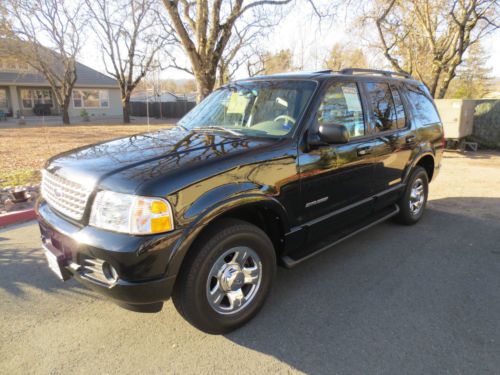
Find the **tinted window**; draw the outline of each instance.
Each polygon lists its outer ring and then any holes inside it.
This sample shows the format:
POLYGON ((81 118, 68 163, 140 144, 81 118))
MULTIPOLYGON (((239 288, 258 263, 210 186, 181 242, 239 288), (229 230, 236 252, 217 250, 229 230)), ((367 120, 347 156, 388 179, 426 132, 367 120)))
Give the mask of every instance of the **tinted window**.
POLYGON ((404 108, 399 91, 397 88, 391 85, 391 89, 394 102, 397 120, 397 129, 401 129, 406 127, 406 117, 404 108))
POLYGON ((375 125, 375 131, 380 132, 397 129, 397 120, 395 107, 390 88, 388 84, 384 83, 367 83, 366 86, 371 107, 372 115, 375 125))
POLYGON ((417 126, 421 126, 440 122, 439 116, 431 100, 426 93, 427 89, 420 87, 407 85, 407 92, 408 100, 411 104, 412 108, 412 112, 414 116, 415 122, 417 126))
POLYGON ((362 107, 358 90, 355 83, 335 82, 328 88, 318 110, 317 117, 318 125, 325 125, 330 123, 334 123, 344 125, 347 129, 351 137, 361 136, 365 134, 365 128, 362 107))
POLYGON ((258 81, 236 82, 223 87, 215 91, 211 94, 180 120, 178 124, 190 130, 194 130, 212 126, 222 127, 246 135, 267 137, 272 136, 279 137, 291 134, 311 97, 316 87, 316 83, 309 81, 258 81))

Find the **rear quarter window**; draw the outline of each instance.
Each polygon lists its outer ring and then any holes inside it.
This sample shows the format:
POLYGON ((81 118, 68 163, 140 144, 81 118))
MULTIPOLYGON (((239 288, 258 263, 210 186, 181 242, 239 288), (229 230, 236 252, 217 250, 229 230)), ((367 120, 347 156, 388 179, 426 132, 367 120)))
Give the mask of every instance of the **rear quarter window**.
POLYGON ((436 109, 432 101, 428 95, 425 87, 421 87, 412 85, 406 85, 407 93, 406 93, 412 112, 414 120, 417 126, 423 126, 438 123, 440 122, 440 119, 436 109))

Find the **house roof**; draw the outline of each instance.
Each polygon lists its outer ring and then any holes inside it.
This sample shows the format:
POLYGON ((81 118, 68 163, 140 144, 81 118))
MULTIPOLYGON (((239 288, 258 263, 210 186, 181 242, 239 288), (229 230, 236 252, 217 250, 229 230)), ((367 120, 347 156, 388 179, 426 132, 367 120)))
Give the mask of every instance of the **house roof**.
MULTIPOLYGON (((118 82, 114 79, 87 66, 76 61, 76 66, 77 80, 74 87, 118 87, 118 82)), ((34 71, 26 71, 4 70, 0 69, 0 85, 45 86, 51 86, 43 75, 34 71)), ((29 42, 19 40, 4 38, 0 38, 0 57, 4 57, 17 59, 16 50, 21 50, 30 47, 29 42)), ((42 54, 44 50, 47 56, 47 59, 53 60, 55 70, 59 70, 63 75, 63 68, 57 53, 50 49, 42 46, 42 54)))
MULTIPOLYGON (((118 84, 116 80, 101 73, 87 66, 77 62, 76 72, 77 70, 77 80, 74 87, 118 87, 118 84)), ((27 86, 36 85, 49 86, 48 82, 42 74, 27 72, 0 72, 0 85, 18 85, 27 86)))

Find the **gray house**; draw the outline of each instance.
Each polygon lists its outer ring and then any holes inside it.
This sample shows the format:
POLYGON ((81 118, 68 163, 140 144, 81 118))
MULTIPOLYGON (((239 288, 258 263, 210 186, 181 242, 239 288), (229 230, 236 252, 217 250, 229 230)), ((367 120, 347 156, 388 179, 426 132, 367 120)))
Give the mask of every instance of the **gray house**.
MULTIPOLYGON (((60 114, 60 109, 57 104, 53 93, 47 80, 40 74, 33 70, 26 64, 13 57, 0 57, 0 110, 10 115, 22 115, 27 116, 35 114, 35 108, 42 106, 49 107, 51 114, 60 114)), ((117 116, 122 114, 121 97, 117 81, 101 73, 77 62, 77 79, 73 93, 69 111, 70 116, 79 116, 84 108, 90 115, 99 116, 117 116)))

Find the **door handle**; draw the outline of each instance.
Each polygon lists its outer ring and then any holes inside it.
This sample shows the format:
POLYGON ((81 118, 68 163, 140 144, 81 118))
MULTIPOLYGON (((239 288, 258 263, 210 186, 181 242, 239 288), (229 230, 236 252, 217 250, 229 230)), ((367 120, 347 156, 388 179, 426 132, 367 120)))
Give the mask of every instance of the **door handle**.
POLYGON ((372 147, 370 146, 362 146, 357 148, 357 155, 359 156, 363 156, 371 153, 372 149, 372 147))
POLYGON ((416 136, 414 135, 410 135, 406 137, 405 140, 407 144, 412 144, 416 142, 416 136))

